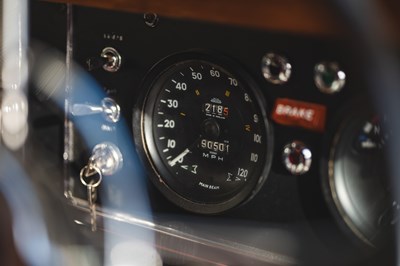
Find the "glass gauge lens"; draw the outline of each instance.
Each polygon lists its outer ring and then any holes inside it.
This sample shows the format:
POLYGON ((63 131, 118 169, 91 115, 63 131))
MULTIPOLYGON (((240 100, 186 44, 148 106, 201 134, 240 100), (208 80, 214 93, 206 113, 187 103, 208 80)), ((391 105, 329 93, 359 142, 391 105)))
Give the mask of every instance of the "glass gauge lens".
POLYGON ((386 144, 389 140, 389 138, 382 128, 382 121, 375 115, 357 114, 359 115, 352 114, 343 124, 336 137, 331 151, 330 178, 330 186, 333 199, 342 219, 357 237, 372 246, 379 244, 389 233, 390 225, 394 223, 397 210, 399 207, 397 203, 391 199, 389 176, 387 171, 388 167, 387 162, 386 144))
POLYGON ((195 212, 213 213, 228 209, 241 202, 251 194, 265 177, 269 158, 267 151, 271 142, 263 104, 253 83, 240 75, 234 74, 221 65, 205 60, 192 59, 178 62, 168 66, 152 81, 143 111, 143 127, 144 143, 147 155, 158 177, 155 183, 167 197, 180 206, 195 212))

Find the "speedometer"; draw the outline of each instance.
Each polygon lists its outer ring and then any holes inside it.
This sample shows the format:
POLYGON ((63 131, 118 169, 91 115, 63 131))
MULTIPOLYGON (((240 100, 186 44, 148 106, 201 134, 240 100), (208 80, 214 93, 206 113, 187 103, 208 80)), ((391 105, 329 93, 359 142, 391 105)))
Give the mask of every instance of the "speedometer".
POLYGON ((150 73, 145 84, 147 92, 141 111, 141 139, 147 159, 154 173, 150 178, 165 196, 180 207, 198 213, 218 213, 231 208, 249 198, 260 188, 268 173, 271 160, 272 143, 269 125, 266 118, 265 103, 259 89, 245 71, 237 67, 233 67, 233 63, 200 53, 190 53, 172 57, 158 64, 150 73))

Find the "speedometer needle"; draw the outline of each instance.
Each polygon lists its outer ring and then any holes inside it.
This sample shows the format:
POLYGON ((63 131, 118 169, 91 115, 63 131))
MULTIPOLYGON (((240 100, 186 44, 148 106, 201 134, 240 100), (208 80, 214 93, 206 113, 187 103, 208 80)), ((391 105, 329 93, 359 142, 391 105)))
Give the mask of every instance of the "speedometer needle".
POLYGON ((190 151, 188 148, 186 149, 172 160, 168 161, 168 163, 171 167, 175 166, 178 161, 186 156, 190 151))

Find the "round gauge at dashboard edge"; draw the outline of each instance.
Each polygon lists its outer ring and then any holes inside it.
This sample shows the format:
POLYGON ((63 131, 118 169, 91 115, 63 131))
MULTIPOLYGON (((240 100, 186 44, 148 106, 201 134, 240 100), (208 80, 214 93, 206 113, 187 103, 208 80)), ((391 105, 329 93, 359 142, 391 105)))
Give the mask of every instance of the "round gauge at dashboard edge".
POLYGON ((162 60, 151 69, 141 87, 146 91, 135 110, 133 126, 141 125, 140 131, 134 128, 135 139, 140 146, 143 156, 150 171, 149 178, 165 197, 178 206, 194 213, 213 214, 228 210, 252 198, 263 184, 269 172, 272 154, 272 130, 267 120, 265 99, 257 85, 245 70, 226 57, 203 51, 190 51, 170 56, 162 60))
POLYGON ((352 240, 353 246, 363 249, 368 248, 381 248, 388 243, 391 230, 389 226, 382 223, 382 218, 386 212, 389 219, 390 217, 391 200, 384 146, 385 138, 381 130, 382 116, 376 114, 372 109, 366 108, 360 109, 359 106, 371 106, 366 99, 353 99, 339 114, 332 130, 332 134, 327 138, 325 150, 325 157, 322 161, 321 167, 322 187, 326 201, 339 229, 352 240))

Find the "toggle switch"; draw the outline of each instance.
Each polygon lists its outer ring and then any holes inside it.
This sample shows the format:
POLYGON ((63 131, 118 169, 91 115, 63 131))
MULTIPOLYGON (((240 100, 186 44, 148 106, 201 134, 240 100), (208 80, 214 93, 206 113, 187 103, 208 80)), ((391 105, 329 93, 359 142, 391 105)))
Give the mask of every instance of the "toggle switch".
POLYGON ((73 104, 71 108, 71 114, 74 116, 84 116, 102 113, 105 119, 109 122, 115 123, 119 121, 121 112, 120 107, 113 99, 106 97, 101 101, 101 105, 81 104, 82 103, 73 104))
POLYGON ((102 51, 99 57, 94 57, 90 58, 86 61, 89 72, 90 71, 101 68, 108 72, 116 72, 120 69, 122 62, 122 58, 119 52, 114 48, 110 47, 105 47, 102 51))

